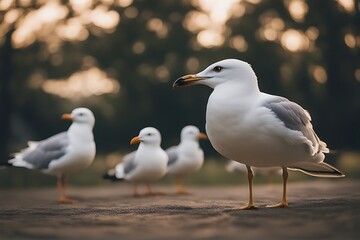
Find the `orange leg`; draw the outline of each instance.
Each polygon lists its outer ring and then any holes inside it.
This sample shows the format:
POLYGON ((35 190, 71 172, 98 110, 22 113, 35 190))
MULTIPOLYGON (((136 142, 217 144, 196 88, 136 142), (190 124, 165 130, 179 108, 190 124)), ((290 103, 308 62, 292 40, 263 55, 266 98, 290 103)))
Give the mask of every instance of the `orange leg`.
POLYGON ((176 178, 176 193, 180 195, 186 195, 190 194, 190 193, 186 191, 184 185, 183 181, 183 177, 179 176, 177 177, 176 178))
POLYGON ((148 181, 148 183, 146 183, 147 189, 148 190, 147 195, 151 195, 149 196, 154 195, 156 194, 152 191, 151 185, 148 181))
POLYGON ((252 184, 253 178, 253 174, 252 170, 250 166, 246 165, 248 174, 249 193, 249 201, 247 205, 243 207, 239 208, 242 210, 253 210, 258 209, 255 205, 254 207, 253 201, 252 184))
POLYGON ((153 192, 151 187, 151 183, 149 182, 146 183, 148 192, 145 194, 148 196, 154 196, 161 195, 165 195, 164 193, 158 192, 153 192))
POLYGON ((57 185, 58 191, 60 195, 60 203, 66 203, 70 204, 78 202, 78 200, 67 197, 66 192, 66 176, 62 175, 58 177, 57 181, 57 185))
POLYGON ((140 197, 142 196, 138 193, 137 188, 137 183, 134 183, 134 189, 133 196, 136 197, 140 197))
POLYGON ((286 199, 286 191, 287 193, 286 189, 288 177, 288 172, 286 167, 284 167, 282 168, 283 172, 283 193, 282 200, 279 204, 271 205, 266 206, 269 207, 281 207, 283 208, 288 206, 288 203, 286 199))

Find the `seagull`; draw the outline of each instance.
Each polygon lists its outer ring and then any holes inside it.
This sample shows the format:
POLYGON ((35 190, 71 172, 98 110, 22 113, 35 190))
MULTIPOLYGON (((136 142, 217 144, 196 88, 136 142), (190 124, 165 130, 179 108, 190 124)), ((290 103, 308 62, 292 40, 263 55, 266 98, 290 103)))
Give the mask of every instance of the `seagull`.
POLYGON ((177 184, 177 194, 188 194, 184 187, 183 182, 184 177, 195 172, 199 170, 203 164, 204 160, 204 155, 203 151, 199 146, 199 139, 207 139, 206 134, 200 132, 198 128, 194 126, 190 125, 183 128, 181 132, 181 141, 179 145, 170 147, 165 151, 168 155, 169 159, 167 169, 167 174, 170 175, 175 176, 177 184))
POLYGON ((257 209, 253 202, 252 188, 253 173, 250 166, 261 167, 281 167, 283 174, 283 195, 280 203, 267 207, 285 207, 289 205, 286 199, 286 185, 288 177, 288 169, 300 171, 312 176, 323 177, 341 177, 345 175, 332 166, 324 162, 325 155, 329 150, 324 142, 319 139, 312 127, 310 114, 299 105, 283 97, 267 94, 260 91, 255 73, 249 63, 236 59, 227 59, 214 63, 199 73, 180 77, 174 82, 173 87, 188 86, 199 84, 214 88, 208 100, 206 112, 206 132, 213 147, 224 157, 237 161, 246 165, 248 174, 249 192, 249 203, 240 209, 257 209))
POLYGON ((76 108, 69 114, 63 114, 61 119, 72 120, 72 123, 67 132, 62 132, 44 140, 38 142, 28 141, 28 148, 24 149, 17 153, 15 153, 13 158, 8 161, 12 166, 23 167, 30 169, 38 169, 44 173, 57 176, 57 185, 61 203, 74 203, 78 201, 67 197, 66 192, 66 177, 70 174, 87 167, 93 162, 96 152, 96 148, 92 131, 95 123, 95 119, 93 114, 88 108, 76 108))
POLYGON ((134 197, 139 197, 140 195, 137 190, 137 183, 147 183, 148 192, 147 195, 159 195, 151 190, 151 182, 159 179, 166 174, 168 159, 166 152, 161 147, 161 134, 156 128, 150 127, 146 127, 140 131, 139 135, 131 139, 130 144, 140 143, 138 149, 124 156, 123 162, 116 165, 115 169, 110 169, 104 177, 105 178, 116 180, 125 180, 134 182, 134 197))

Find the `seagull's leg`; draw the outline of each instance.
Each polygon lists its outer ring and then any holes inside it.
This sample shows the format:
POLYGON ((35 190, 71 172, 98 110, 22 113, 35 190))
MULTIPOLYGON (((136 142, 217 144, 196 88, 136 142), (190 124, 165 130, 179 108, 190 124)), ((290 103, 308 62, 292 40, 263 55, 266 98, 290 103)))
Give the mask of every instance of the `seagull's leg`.
POLYGON ((150 195, 154 195, 154 192, 152 192, 151 185, 148 181, 147 186, 149 196, 150 195))
POLYGON ((63 203, 75 203, 79 201, 75 199, 68 198, 66 194, 66 176, 64 175, 60 175, 62 176, 58 177, 58 189, 60 193, 60 202, 63 203))
POLYGON ((190 193, 186 191, 184 185, 183 181, 183 177, 179 176, 177 176, 176 179, 176 193, 179 194, 186 195, 190 194, 190 193))
POLYGON ((60 195, 60 202, 62 202, 62 198, 63 199, 67 196, 65 196, 63 184, 62 180, 62 176, 58 176, 57 179, 57 189, 60 195))
POLYGON ((133 196, 135 197, 139 197, 142 196, 138 193, 137 188, 137 183, 134 183, 134 189, 133 196))
POLYGON ((283 208, 288 206, 288 203, 286 199, 286 190, 288 175, 287 167, 282 167, 283 173, 283 193, 282 200, 279 204, 271 205, 266 206, 269 207, 283 207, 283 208))
POLYGON ((147 182, 146 184, 148 192, 147 190, 147 193, 144 195, 151 196, 155 196, 156 195, 152 190, 150 182, 147 182))
POLYGON ((150 196, 165 195, 164 193, 160 192, 153 192, 151 187, 151 183, 149 182, 146 183, 148 191, 146 195, 150 196))
POLYGON ((250 166, 246 165, 248 174, 249 193, 249 201, 247 205, 243 207, 239 208, 242 210, 251 210, 258 209, 258 208, 254 206, 253 201, 252 186, 253 174, 252 170, 250 166))

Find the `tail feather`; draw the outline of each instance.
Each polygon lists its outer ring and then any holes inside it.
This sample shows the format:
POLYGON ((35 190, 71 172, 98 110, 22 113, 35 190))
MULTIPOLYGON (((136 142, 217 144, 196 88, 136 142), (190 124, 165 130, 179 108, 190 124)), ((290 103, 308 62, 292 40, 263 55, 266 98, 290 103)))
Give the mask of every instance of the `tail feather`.
POLYGON ((106 179, 112 181, 120 181, 124 179, 120 178, 117 178, 115 169, 110 169, 108 172, 103 175, 103 179, 106 179))
POLYGON ((121 163, 117 165, 116 166, 114 169, 111 169, 104 175, 103 176, 104 179, 108 179, 114 181, 116 181, 123 180, 125 176, 124 171, 124 165, 121 163))
POLYGON ((30 169, 34 169, 34 166, 31 164, 25 161, 21 158, 19 157, 15 157, 17 158, 10 159, 8 162, 9 165, 15 167, 24 167, 30 169))
POLYGON ((314 176, 317 177, 344 177, 345 175, 340 171, 334 167, 324 162, 317 163, 307 162, 301 162, 287 168, 290 170, 296 171, 300 171, 308 175, 314 176))

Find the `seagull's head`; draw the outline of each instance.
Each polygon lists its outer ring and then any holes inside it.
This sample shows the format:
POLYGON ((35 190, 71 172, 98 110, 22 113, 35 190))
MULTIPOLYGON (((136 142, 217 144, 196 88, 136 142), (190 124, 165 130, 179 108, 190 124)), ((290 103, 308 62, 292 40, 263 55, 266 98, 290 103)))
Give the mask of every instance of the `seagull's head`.
POLYGON ((95 122, 95 118, 93 114, 89 109, 85 108, 76 108, 70 113, 72 114, 64 114, 62 115, 62 119, 68 120, 72 120, 73 122, 78 123, 88 124, 92 126, 93 126, 95 122))
POLYGON ((131 144, 140 143, 138 142, 154 145, 160 145, 161 141, 161 135, 159 131, 155 128, 151 127, 146 127, 140 131, 139 135, 131 139, 130 144, 131 144))
POLYGON ((201 133, 199 129, 196 127, 191 125, 187 125, 189 126, 184 127, 181 132, 181 140, 190 140, 197 141, 201 139, 207 139, 207 135, 203 133, 201 133))
POLYGON ((246 62, 240 60, 234 59, 227 59, 215 63, 210 65, 204 70, 196 74, 192 74, 183 76, 179 78, 174 82, 173 87, 190 86, 190 85, 201 84, 214 88, 222 84, 230 82, 236 82, 241 84, 252 85, 257 85, 257 81, 256 76, 253 70, 250 65, 246 62))

